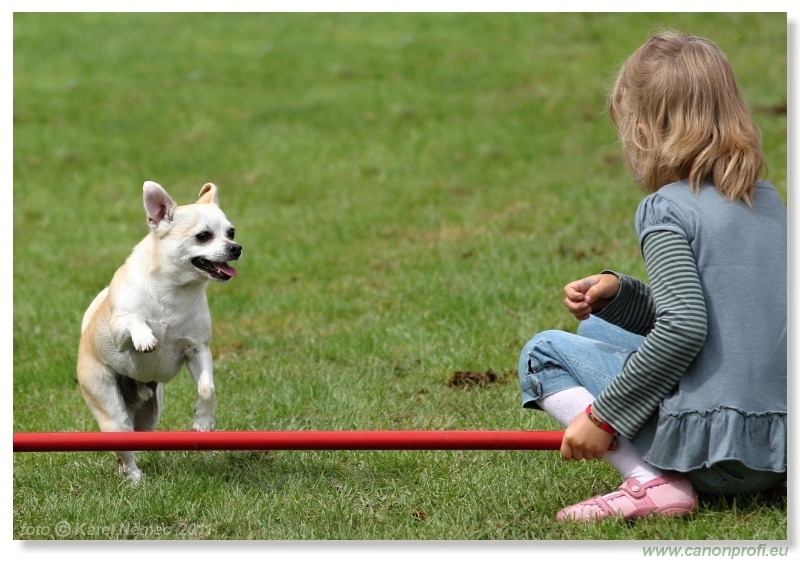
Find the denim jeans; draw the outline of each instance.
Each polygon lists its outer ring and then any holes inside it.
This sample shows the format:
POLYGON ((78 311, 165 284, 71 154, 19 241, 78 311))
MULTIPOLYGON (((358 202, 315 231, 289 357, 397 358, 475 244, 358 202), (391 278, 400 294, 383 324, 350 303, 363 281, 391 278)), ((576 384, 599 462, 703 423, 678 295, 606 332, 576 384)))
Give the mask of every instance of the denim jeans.
POLYGON ((644 342, 644 337, 626 331, 591 315, 588 320, 580 322, 577 334, 554 330, 542 332, 533 337, 524 347, 519 359, 519 370, 523 407, 538 408, 536 400, 559 391, 581 385, 595 396, 604 390, 622 369, 627 359, 644 342))
MULTIPOLYGON (((554 330, 542 332, 533 337, 523 348, 519 361, 519 375, 523 407, 540 409, 536 401, 540 398, 572 387, 583 386, 594 396, 599 395, 622 370, 628 358, 644 342, 644 337, 626 331, 591 315, 590 318, 580 323, 576 334, 554 330)), ((685 473, 699 493, 729 495, 767 490, 777 485, 786 478, 786 473, 752 470, 735 459, 685 473)))

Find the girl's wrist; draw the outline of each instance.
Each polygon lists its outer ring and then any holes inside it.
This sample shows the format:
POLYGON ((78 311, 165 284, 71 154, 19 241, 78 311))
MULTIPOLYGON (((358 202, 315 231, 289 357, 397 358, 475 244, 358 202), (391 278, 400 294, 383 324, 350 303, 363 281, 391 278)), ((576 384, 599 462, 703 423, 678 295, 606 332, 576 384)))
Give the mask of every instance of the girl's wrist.
POLYGON ((621 280, 618 274, 608 270, 604 270, 601 274, 610 277, 608 278, 613 278, 612 285, 616 286, 613 297, 609 297, 612 299, 615 298, 619 293, 621 289, 621 280))
POLYGON ((609 424, 605 421, 598 417, 594 412, 592 408, 592 404, 589 404, 585 411, 590 421, 596 426, 606 432, 613 435, 617 434, 616 430, 609 424))

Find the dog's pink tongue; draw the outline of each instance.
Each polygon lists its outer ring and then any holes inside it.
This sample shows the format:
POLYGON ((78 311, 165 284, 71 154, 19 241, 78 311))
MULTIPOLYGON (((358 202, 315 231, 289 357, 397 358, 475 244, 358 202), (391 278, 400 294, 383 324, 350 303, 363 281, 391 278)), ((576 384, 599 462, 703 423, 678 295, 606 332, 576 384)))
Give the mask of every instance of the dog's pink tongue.
POLYGON ((234 277, 237 273, 237 270, 233 267, 230 266, 226 263, 215 263, 214 265, 217 269, 230 277, 234 277))

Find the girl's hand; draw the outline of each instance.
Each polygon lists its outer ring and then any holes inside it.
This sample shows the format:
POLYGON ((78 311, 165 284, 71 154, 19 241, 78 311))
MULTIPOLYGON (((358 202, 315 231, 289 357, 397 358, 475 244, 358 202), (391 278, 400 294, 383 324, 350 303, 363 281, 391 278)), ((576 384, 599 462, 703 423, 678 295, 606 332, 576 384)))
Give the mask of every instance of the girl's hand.
POLYGON ((586 460, 602 458, 611 445, 614 439, 614 435, 605 431, 594 424, 584 412, 574 418, 566 428, 562 442, 560 452, 563 459, 568 460, 586 460))
POLYGON ((613 274, 605 273, 584 278, 567 284, 564 289, 566 295, 564 304, 577 320, 586 320, 590 314, 598 312, 604 308, 618 293, 620 284, 618 277, 613 274))

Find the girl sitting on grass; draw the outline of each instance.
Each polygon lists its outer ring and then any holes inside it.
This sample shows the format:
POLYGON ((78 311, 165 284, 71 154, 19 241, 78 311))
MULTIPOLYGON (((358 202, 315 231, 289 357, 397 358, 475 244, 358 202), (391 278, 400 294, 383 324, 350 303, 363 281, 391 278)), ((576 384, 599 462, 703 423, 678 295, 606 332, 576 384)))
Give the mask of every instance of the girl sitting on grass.
POLYGON ((635 223, 650 284, 610 270, 565 285, 565 306, 580 322, 577 334, 549 330, 535 336, 524 346, 519 365, 523 407, 542 409, 566 427, 560 453, 565 460, 606 459, 622 474, 623 482, 617 491, 561 509, 557 520, 591 521, 611 517, 634 518, 658 514, 668 516, 690 515, 697 507, 697 493, 725 495, 766 490, 786 481, 787 339, 787 210, 770 182, 759 180, 764 164, 759 131, 737 87, 732 68, 721 50, 708 39, 676 33, 661 33, 652 37, 624 63, 609 97, 609 112, 620 138, 626 162, 637 183, 648 193, 637 209, 635 223))

